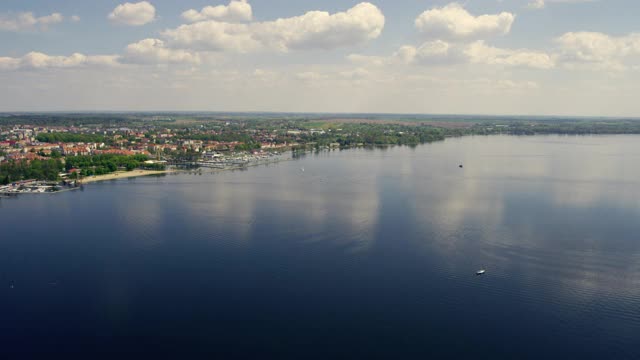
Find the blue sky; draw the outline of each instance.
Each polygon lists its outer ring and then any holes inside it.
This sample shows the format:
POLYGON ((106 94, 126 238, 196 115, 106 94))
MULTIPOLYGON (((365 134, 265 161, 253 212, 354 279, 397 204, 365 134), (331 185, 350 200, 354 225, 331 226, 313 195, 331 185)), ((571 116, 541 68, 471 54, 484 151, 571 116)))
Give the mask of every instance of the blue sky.
POLYGON ((634 17, 640 9, 640 2, 628 0, 475 0, 459 1, 373 0, 368 2, 345 0, 259 0, 187 1, 149 0, 145 2, 65 0, 5 0, 0 3, 0 80, 4 85, 0 92, 0 111, 43 110, 175 110, 369 112, 638 116, 640 108, 633 96, 640 67, 640 29, 634 17))

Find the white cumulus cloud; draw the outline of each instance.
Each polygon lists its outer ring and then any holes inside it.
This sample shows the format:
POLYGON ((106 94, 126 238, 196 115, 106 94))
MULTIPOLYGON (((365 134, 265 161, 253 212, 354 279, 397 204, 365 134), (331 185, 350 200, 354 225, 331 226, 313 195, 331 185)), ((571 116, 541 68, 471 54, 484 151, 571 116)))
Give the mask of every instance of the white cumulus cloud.
POLYGON ((273 50, 286 52, 290 50, 307 49, 329 49, 360 44, 378 37, 384 28, 385 18, 381 11, 372 3, 363 2, 346 11, 333 14, 322 11, 312 11, 300 16, 288 18, 281 18, 274 21, 247 23, 249 24, 221 22, 214 20, 208 20, 182 26, 162 32, 171 47, 187 48, 216 51, 227 50, 241 52, 245 52, 257 50, 273 50))
POLYGON ((196 53, 191 53, 187 51, 167 48, 162 40, 156 39, 145 39, 135 43, 128 45, 126 51, 123 61, 133 63, 154 63, 167 64, 171 63, 180 64, 196 64, 200 63, 200 56, 196 53))
POLYGON ((251 5, 245 0, 232 0, 228 5, 208 6, 205 7, 200 11, 193 9, 188 10, 182 13, 182 18, 189 22, 196 22, 208 20, 216 20, 232 22, 246 22, 251 21, 253 17, 251 5))
POLYGON ((407 65, 450 66, 460 64, 473 64, 528 68, 535 69, 553 69, 556 65, 554 56, 540 51, 524 49, 510 49, 493 47, 480 40, 469 43, 452 43, 441 40, 435 40, 426 42, 419 46, 406 45, 399 48, 392 56, 387 58, 349 54, 348 59, 353 63, 362 64, 370 66, 396 65, 403 64, 407 65))
POLYGON ((402 46, 393 56, 398 59, 403 63, 408 64, 414 63, 433 65, 450 65, 466 61, 462 46, 455 45, 441 40, 436 40, 434 41, 428 41, 417 47, 411 46, 410 45, 402 46))
POLYGON ((18 68, 20 63, 20 59, 16 58, 8 57, 0 57, 0 70, 14 70, 18 68))
POLYGON ((541 9, 545 8, 546 4, 545 5, 545 0, 534 0, 527 4, 527 7, 530 9, 541 9))
POLYGON ((31 12, 23 12, 15 14, 0 14, 0 31, 9 31, 13 32, 39 29, 42 30, 46 30, 48 26, 62 22, 65 18, 59 13, 54 13, 45 16, 37 17, 31 12))
POLYGON ((518 67, 525 67, 537 69, 550 69, 555 67, 555 62, 549 54, 542 52, 523 49, 514 50, 498 48, 486 45, 483 41, 477 41, 465 47, 464 52, 471 62, 490 65, 500 65, 518 67))
POLYGON ((5 57, 0 57, 0 70, 12 70, 31 69, 33 70, 59 68, 57 69, 75 68, 91 66, 117 66, 119 57, 112 55, 89 56, 79 53, 75 53, 69 56, 53 56, 38 52, 31 52, 19 58, 5 57))
POLYGON ((537 10, 545 8, 548 4, 554 3, 573 4, 577 4, 595 2, 600 1, 598 0, 532 0, 527 4, 527 8, 537 10))
POLYGON ((472 15, 461 5, 457 3, 452 3, 442 7, 437 7, 422 13, 415 21, 416 28, 427 37, 445 39, 467 39, 498 35, 504 35, 510 32, 511 27, 515 19, 515 15, 508 12, 502 12, 498 14, 488 14, 476 16, 472 15))
POLYGON ((621 70, 627 67, 629 62, 637 63, 638 58, 640 55, 640 33, 633 33, 623 36, 612 36, 598 32, 568 32, 555 39, 556 44, 558 45, 561 59, 566 65, 573 66, 579 64, 587 64, 596 65, 595 68, 608 68, 614 70, 621 70))
POLYGON ((147 24, 153 21, 156 15, 156 10, 154 6, 146 0, 138 3, 126 3, 118 5, 108 16, 108 19, 115 23, 117 23, 132 26, 139 26, 147 24))
POLYGON ((168 30, 163 32, 163 36, 167 39, 172 47, 217 51, 226 50, 240 52, 248 52, 259 48, 263 45, 254 37, 252 27, 247 24, 228 23, 209 20, 187 25, 183 25, 175 29, 168 30))
POLYGON ((640 34, 631 34, 619 37, 610 36, 606 34, 598 32, 569 32, 555 39, 556 43, 560 45, 561 50, 564 56, 568 59, 589 62, 600 62, 633 54, 638 54, 640 50, 640 34))

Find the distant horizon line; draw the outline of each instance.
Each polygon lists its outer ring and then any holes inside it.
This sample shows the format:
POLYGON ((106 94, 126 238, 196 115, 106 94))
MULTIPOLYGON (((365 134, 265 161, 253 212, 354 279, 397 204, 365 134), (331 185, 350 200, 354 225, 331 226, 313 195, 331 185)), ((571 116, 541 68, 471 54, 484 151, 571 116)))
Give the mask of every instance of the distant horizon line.
POLYGON ((290 111, 225 111, 203 110, 49 110, 35 111, 19 110, 17 111, 0 111, 0 115, 13 115, 66 114, 72 115, 75 114, 206 114, 226 115, 247 114, 258 115, 262 114, 279 115, 308 115, 331 116, 404 116, 427 117, 437 117, 454 118, 469 117, 478 118, 482 117, 489 118, 505 118, 509 117, 524 118, 544 118, 555 119, 559 118, 572 119, 617 119, 640 120, 640 116, 587 115, 556 115, 506 114, 450 113, 404 113, 382 112, 314 112, 310 111, 306 112, 290 111))

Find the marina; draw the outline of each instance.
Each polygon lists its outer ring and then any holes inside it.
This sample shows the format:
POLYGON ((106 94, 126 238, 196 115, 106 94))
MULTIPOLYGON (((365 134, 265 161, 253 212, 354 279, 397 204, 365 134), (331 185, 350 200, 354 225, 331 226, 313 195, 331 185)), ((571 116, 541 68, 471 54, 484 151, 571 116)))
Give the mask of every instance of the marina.
POLYGON ((204 154, 201 160, 200 160, 192 164, 198 167, 209 168, 222 170, 229 169, 234 169, 253 166, 276 163, 284 160, 288 160, 290 158, 280 153, 268 153, 244 154, 224 157, 219 154, 216 153, 212 154, 204 154))
POLYGON ((5 197, 14 196, 20 194, 28 193, 37 194, 58 192, 66 187, 63 183, 59 182, 43 181, 29 180, 25 180, 0 187, 0 196, 5 197))

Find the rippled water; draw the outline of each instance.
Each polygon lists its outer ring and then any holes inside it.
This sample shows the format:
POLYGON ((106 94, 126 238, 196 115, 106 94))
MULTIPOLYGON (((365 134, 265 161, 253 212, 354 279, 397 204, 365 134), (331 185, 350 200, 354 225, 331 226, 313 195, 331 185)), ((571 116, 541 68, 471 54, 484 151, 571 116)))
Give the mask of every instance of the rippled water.
POLYGON ((640 136, 544 137, 491 136, 454 139, 415 148, 335 151, 309 155, 297 160, 242 171, 141 178, 88 185, 83 191, 0 200, 0 325, 2 353, 25 354, 65 353, 144 354, 185 356, 203 354, 225 358, 330 358, 334 357, 373 358, 475 357, 480 358, 640 358, 640 136), (479 268, 487 268, 484 276, 474 275, 479 268))

